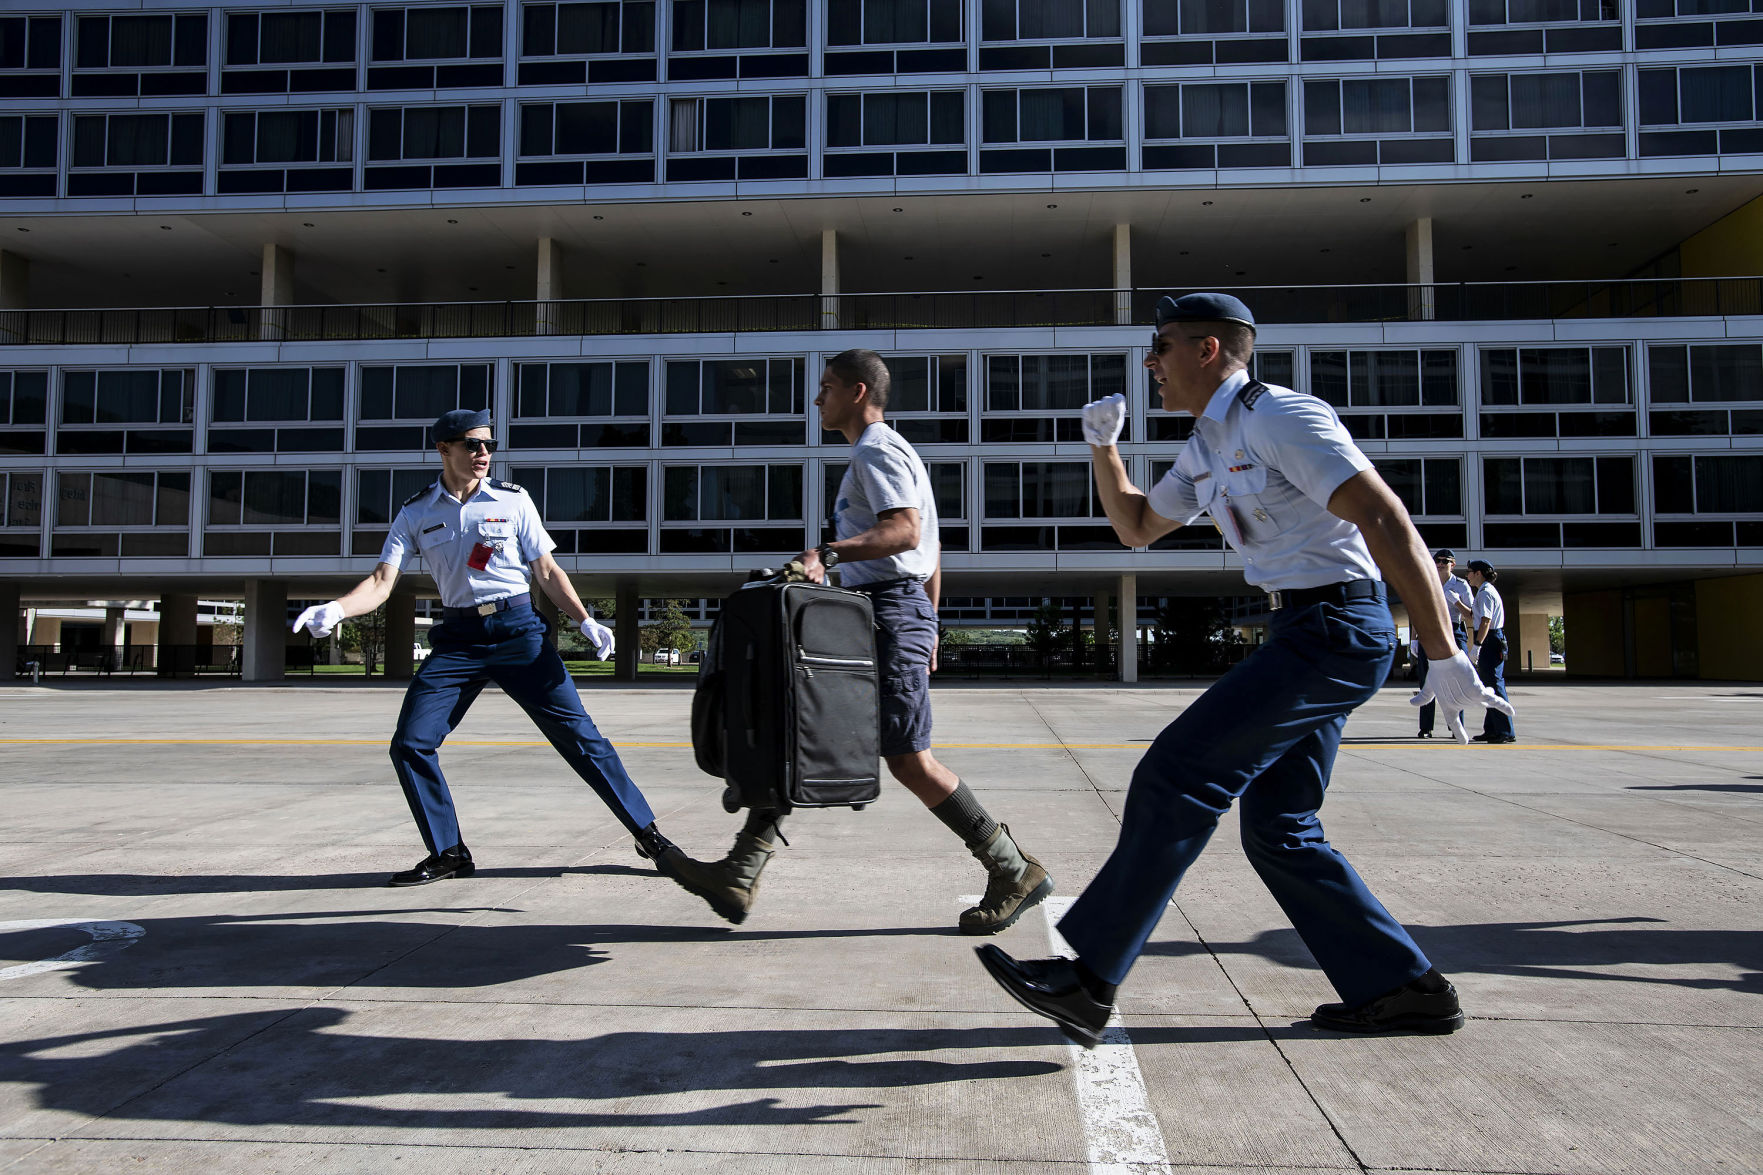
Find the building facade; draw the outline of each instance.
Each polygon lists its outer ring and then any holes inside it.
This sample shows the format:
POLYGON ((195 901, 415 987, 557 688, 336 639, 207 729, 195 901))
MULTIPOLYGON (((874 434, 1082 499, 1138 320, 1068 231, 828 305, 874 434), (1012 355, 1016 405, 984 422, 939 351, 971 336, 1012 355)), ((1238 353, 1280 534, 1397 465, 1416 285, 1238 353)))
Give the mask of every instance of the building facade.
MULTIPOLYGON (((1160 597, 1242 594, 1238 563, 1208 524, 1135 552, 1117 544, 1096 500, 1074 410, 1118 390, 1133 406, 1122 453, 1142 485, 1166 469, 1189 421, 1156 408, 1141 365, 1151 305, 1164 291, 1230 289, 1261 319, 1256 374, 1332 402, 1415 516, 1426 539, 1499 566, 1522 662, 1547 665, 1546 615, 1567 615, 1575 673, 1754 677, 1763 635, 1763 0, 612 0, 468 3, 44 4, 15 0, 0 17, 0 606, 158 599, 161 642, 188 637, 199 599, 244 598, 246 676, 280 675, 287 601, 330 597, 370 570, 397 505, 435 474, 423 427, 449 407, 490 407, 503 448, 496 470, 532 493, 588 595, 711 597, 819 537, 846 448, 811 407, 824 357, 854 345, 882 351, 895 373, 892 417, 929 463, 939 496, 947 595, 988 616, 988 597, 1110 599, 1125 630, 1160 597)), ((414 574, 392 602, 386 644, 397 656, 428 583, 414 574)))

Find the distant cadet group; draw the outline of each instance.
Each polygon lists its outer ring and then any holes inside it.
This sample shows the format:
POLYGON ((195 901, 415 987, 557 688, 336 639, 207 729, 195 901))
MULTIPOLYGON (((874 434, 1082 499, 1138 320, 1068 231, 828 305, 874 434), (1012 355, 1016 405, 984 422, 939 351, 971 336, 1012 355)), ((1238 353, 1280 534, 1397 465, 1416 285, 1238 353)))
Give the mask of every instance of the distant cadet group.
MULTIPOLYGON (((1455 593, 1445 550, 1429 555, 1404 508, 1322 399, 1250 378, 1256 324, 1248 307, 1228 294, 1196 293, 1160 300, 1147 366, 1166 410, 1191 413, 1196 425, 1169 472, 1146 492, 1132 485, 1116 447, 1127 409, 1120 394, 1084 406, 1081 420, 1103 506, 1121 542, 1140 548, 1207 513, 1242 560, 1246 581, 1269 593, 1270 640, 1196 699, 1158 736, 1133 772, 1116 848, 1058 925, 1076 957, 1018 961, 990 943, 978 949, 982 964, 1011 996, 1087 1048, 1100 1041, 1122 983, 1224 811, 1239 802, 1244 851, 1341 998, 1312 1013, 1317 1027, 1350 1032, 1453 1032, 1464 1023, 1456 992, 1324 835, 1318 815, 1348 715, 1381 688, 1398 647, 1384 582, 1406 602, 1421 676, 1421 736, 1429 736, 1436 703, 1453 738, 1467 742, 1464 714, 1487 708, 1483 742, 1510 742, 1512 709, 1505 697, 1503 610, 1486 562, 1469 564, 1470 601, 1455 593)), ((753 803, 729 852, 716 862, 695 860, 661 834, 647 800, 585 710, 530 593, 536 586, 607 659, 615 646, 550 554, 556 545, 521 487, 488 476, 496 444, 488 413, 458 409, 434 422, 439 478, 403 503, 373 573, 341 598, 304 610, 293 627, 320 636, 384 603, 411 555, 420 554, 442 597, 442 619, 430 632, 431 653, 411 681, 390 747, 392 761, 428 855, 389 881, 399 887, 470 876, 475 867, 437 756, 485 685, 501 686, 633 836, 638 853, 729 921, 748 918, 789 808, 787 800, 753 803)), ((940 560, 935 500, 922 459, 885 421, 890 374, 879 354, 855 348, 828 361, 815 399, 822 425, 854 446, 833 513, 834 537, 793 560, 795 575, 820 584, 836 562, 844 588, 866 594, 874 613, 879 753, 891 773, 960 840, 987 873, 984 896, 957 920, 964 934, 996 935, 1054 890, 1047 870, 932 751, 929 676, 936 666, 940 560)))

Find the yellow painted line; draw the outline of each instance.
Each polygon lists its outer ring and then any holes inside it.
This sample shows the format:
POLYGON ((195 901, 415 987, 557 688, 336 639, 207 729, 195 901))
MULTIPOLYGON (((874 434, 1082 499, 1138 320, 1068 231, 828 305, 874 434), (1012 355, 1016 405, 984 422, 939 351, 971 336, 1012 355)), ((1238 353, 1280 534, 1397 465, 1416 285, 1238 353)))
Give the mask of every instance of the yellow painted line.
MULTIPOLYGON (((94 737, 90 738, 0 738, 0 746, 17 745, 242 746, 385 746, 385 739, 165 738, 94 737)), ((1505 749, 1543 751, 1716 752, 1760 753, 1762 746, 1621 744, 1601 745, 1573 744, 1503 744, 1505 749)), ((937 743, 935 749, 1083 750, 1146 750, 1149 741, 1123 743, 937 743)), ((1343 750, 1433 750, 1452 745, 1448 738, 1430 741, 1408 740, 1383 743, 1348 743, 1343 750)), ((477 740, 451 739, 443 745, 450 747, 550 747, 544 740, 477 740)), ((614 739, 616 747, 687 749, 693 745, 685 741, 631 741, 614 739)))

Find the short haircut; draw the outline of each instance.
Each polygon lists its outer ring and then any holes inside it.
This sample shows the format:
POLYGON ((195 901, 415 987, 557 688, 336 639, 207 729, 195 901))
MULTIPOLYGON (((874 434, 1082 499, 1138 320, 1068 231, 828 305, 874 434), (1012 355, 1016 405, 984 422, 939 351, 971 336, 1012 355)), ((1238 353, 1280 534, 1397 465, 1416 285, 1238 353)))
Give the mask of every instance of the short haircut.
POLYGON ((1248 366, 1254 350, 1255 332, 1253 328, 1241 323, 1222 320, 1183 324, 1190 333, 1199 333, 1219 339, 1221 353, 1226 362, 1233 366, 1248 366))
POLYGON ((886 410, 890 386, 890 373, 882 357, 871 349, 853 348, 842 352, 826 361, 826 366, 844 384, 863 383, 867 388, 870 403, 880 410, 886 410))

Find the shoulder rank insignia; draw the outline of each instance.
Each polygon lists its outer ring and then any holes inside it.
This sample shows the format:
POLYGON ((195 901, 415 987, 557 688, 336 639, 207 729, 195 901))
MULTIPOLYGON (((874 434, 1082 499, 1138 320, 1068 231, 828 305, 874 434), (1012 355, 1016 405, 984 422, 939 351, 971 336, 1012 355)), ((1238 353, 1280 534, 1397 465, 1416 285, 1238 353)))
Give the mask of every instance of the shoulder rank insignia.
POLYGON ((435 483, 431 483, 413 494, 401 503, 401 507, 407 507, 417 502, 430 494, 435 487, 435 483))
POLYGON ((525 493, 524 488, 517 484, 497 479, 492 478, 488 481, 492 487, 509 492, 521 493, 525 493))
POLYGON ((1237 398, 1246 410, 1253 410, 1256 403, 1268 390, 1266 385, 1257 380, 1250 380, 1239 392, 1237 398))

